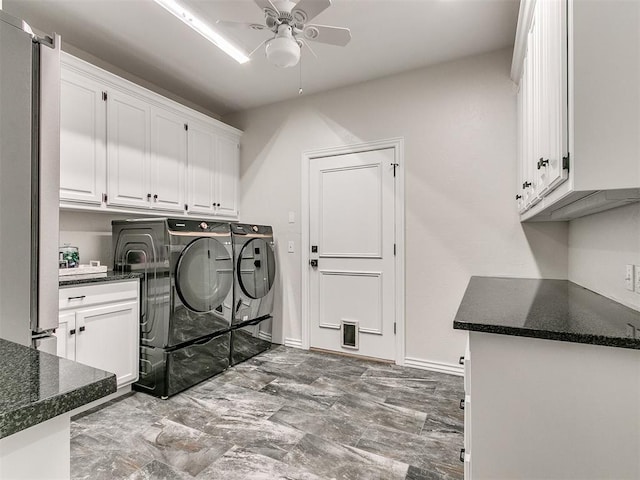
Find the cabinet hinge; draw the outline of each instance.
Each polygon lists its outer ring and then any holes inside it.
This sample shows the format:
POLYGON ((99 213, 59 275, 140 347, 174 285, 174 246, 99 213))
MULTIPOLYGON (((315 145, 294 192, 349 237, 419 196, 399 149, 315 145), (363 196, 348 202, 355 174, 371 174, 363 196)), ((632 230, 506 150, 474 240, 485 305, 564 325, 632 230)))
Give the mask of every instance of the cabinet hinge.
POLYGON ((396 256, 397 248, 397 246, 394 242, 393 250, 394 256, 396 256))
POLYGON ((563 170, 565 170, 569 171, 570 169, 570 154, 568 151, 567 156, 566 156, 562 158, 562 166, 563 170))
POLYGON ((102 99, 103 101, 107 101, 107 93, 108 92, 104 91, 102 93, 102 99))
POLYGON ((185 123, 184 126, 185 131, 188 131, 188 124, 185 123))
POLYGON ((398 333, 397 332, 397 327, 395 321, 394 323, 393 330, 394 334, 398 333))
POLYGON ((102 199, 103 203, 107 204, 107 200, 108 198, 106 193, 103 193, 102 195, 102 199))

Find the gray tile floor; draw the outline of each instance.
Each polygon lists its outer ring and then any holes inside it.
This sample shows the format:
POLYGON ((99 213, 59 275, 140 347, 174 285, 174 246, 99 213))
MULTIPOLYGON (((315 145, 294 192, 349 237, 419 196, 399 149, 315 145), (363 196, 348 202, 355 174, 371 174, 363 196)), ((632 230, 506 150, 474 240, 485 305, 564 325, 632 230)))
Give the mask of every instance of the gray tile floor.
POLYGON ((135 393, 74 418, 72 422, 71 455, 72 479, 114 479, 325 480, 409 480, 462 479, 463 473, 459 452, 463 442, 463 413, 458 406, 463 394, 463 378, 329 354, 277 347, 165 401, 140 393, 135 393))

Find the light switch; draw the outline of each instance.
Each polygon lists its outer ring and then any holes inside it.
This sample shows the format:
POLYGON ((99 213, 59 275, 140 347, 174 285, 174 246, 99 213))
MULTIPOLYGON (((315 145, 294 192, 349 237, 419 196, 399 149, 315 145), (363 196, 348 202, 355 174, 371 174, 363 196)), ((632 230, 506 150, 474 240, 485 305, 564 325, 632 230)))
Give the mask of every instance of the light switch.
POLYGON ((288 244, 288 253, 294 253, 294 241, 289 241, 288 244))
POLYGON ((625 283, 626 289, 630 291, 634 291, 634 282, 635 278, 634 273, 634 265, 632 264, 627 264, 626 266, 625 279, 625 283))
POLYGON ((295 223, 295 212, 291 211, 289 211, 288 216, 288 222, 291 223, 295 223))

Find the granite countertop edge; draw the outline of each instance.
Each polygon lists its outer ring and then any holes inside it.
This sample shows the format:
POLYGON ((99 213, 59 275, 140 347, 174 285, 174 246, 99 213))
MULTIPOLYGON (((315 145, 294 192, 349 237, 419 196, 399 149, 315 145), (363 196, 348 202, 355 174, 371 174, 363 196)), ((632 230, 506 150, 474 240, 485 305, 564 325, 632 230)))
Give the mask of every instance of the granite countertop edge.
POLYGON ((69 275, 74 278, 59 277, 59 287, 65 287, 83 285, 87 284, 119 282, 123 281, 140 279, 144 277, 142 273, 134 272, 121 273, 107 272, 107 275, 99 274, 100 276, 90 274, 84 275, 69 275))
POLYGON ((4 438, 68 412, 115 392, 117 388, 116 376, 113 374, 107 377, 84 386, 35 402, 15 408, 0 415, 0 439, 4 438))
POLYGON ((456 320, 452 323, 454 329, 486 333, 525 337, 568 342, 632 349, 636 349, 640 350, 640 339, 613 337, 586 333, 566 332, 549 330, 531 329, 499 325, 483 324, 456 320))

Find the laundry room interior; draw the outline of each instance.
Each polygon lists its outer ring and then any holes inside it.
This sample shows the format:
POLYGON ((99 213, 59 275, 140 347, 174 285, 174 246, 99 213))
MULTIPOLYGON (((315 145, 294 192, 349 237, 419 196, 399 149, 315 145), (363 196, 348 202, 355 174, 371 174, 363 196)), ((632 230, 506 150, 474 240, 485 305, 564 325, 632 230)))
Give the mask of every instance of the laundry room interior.
POLYGON ((7 393, 22 392, 0 410, 0 478, 101 478, 367 480, 598 478, 640 478, 640 354, 640 2, 617 0, 244 0, 0 0, 0 61, 5 72, 33 43, 33 73, 7 80, 1 88, 0 189, 0 244, 6 245, 0 277, 0 357, 8 359, 7 393), (37 393, 24 394, 27 383, 38 384, 37 393), (9 158, 25 156, 20 169, 9 158), (14 87, 28 82, 35 93, 14 87))

